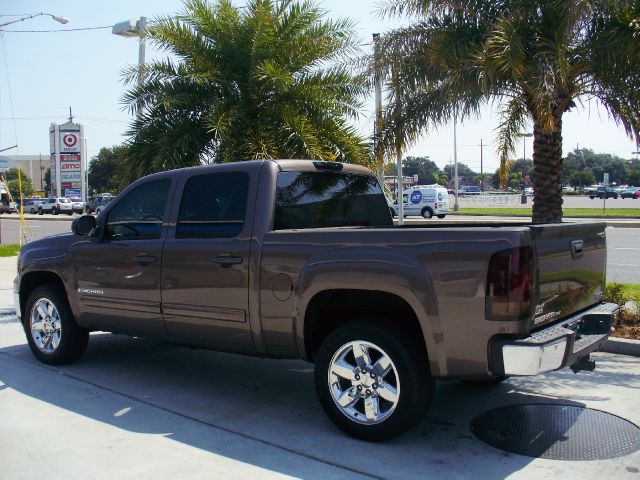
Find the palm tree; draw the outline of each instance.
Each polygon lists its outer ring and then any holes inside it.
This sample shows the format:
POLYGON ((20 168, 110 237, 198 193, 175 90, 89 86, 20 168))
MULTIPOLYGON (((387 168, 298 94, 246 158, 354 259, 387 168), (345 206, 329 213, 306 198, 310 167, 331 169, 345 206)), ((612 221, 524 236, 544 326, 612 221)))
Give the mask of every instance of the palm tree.
POLYGON ((204 0, 192 0, 185 3, 183 12, 176 17, 157 18, 146 33, 151 42, 168 53, 170 57, 149 63, 142 73, 145 82, 137 86, 140 72, 136 66, 126 73, 125 80, 131 87, 122 100, 136 117, 128 133, 128 181, 150 172, 209 163, 272 158, 302 158, 367 163, 370 158, 367 145, 348 121, 357 116, 367 86, 346 67, 348 56, 358 52, 350 22, 325 20, 323 11, 310 2, 299 3, 292 0, 250 0, 244 8, 234 7, 229 0, 217 0, 212 4, 204 0))
POLYGON ((484 104, 491 103, 499 106, 501 119, 496 138, 503 171, 520 133, 533 126, 534 142, 534 168, 532 176, 535 192, 533 222, 562 222, 561 176, 562 168, 562 115, 581 102, 595 100, 604 106, 610 117, 623 127, 628 135, 637 139, 640 125, 640 2, 617 0, 477 0, 465 1, 393 0, 381 10, 386 15, 418 16, 418 22, 392 31, 380 40, 382 62, 372 61, 374 70, 386 74, 391 87, 398 76, 403 87, 401 93, 390 88, 390 106, 384 114, 388 151, 398 142, 393 138, 395 118, 401 117, 405 137, 411 140, 427 129, 449 122, 457 110, 459 119, 477 115, 484 104))

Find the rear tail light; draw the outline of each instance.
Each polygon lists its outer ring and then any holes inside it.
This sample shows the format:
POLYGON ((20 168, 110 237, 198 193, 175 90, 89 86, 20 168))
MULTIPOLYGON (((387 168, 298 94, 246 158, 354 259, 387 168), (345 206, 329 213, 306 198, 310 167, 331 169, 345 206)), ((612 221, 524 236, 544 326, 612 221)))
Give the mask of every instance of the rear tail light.
POLYGON ((532 313, 533 299, 533 253, 531 247, 518 247, 497 252, 490 259, 487 279, 485 313, 487 320, 519 320, 529 318, 532 313))
POLYGON ((56 208, 60 208, 60 204, 56 204, 56 208))

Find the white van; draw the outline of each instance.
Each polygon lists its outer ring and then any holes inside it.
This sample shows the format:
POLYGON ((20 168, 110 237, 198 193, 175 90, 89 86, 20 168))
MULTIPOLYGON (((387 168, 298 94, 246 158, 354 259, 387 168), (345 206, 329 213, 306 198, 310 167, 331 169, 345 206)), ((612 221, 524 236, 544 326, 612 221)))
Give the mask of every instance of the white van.
MULTIPOLYGON (((442 220, 446 215, 450 213, 448 193, 446 189, 440 185, 427 185, 425 186, 417 186, 404 190, 403 195, 403 200, 404 216, 421 216, 427 219, 436 216, 442 220)), ((398 205, 396 200, 392 207, 394 216, 398 216, 398 205)))

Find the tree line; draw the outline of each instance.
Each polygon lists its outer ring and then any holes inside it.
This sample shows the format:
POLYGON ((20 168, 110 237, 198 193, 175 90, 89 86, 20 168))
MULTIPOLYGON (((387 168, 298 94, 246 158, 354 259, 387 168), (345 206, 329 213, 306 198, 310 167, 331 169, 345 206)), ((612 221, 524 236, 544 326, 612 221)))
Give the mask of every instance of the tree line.
MULTIPOLYGON (((379 36, 372 53, 364 53, 358 44, 353 23, 345 19, 333 20, 313 1, 250 0, 240 9, 227 0, 188 0, 179 15, 162 17, 153 21, 145 34, 147 41, 168 55, 139 68, 134 66, 123 76, 127 89, 122 102, 135 117, 128 129, 120 175, 120 185, 154 172, 181 167, 233 161, 274 158, 306 158, 360 163, 377 169, 385 159, 407 151, 420 136, 452 121, 476 117, 486 104, 499 112, 497 143, 501 165, 490 181, 506 186, 523 181, 518 161, 512 160, 516 142, 523 132, 533 132, 533 160, 524 166, 536 193, 533 222, 558 222, 562 220, 561 184, 597 181, 604 169, 611 168, 610 178, 630 183, 634 167, 623 165, 616 159, 600 160, 594 152, 581 151, 580 158, 562 158, 562 117, 584 98, 596 99, 631 138, 637 139, 640 128, 640 2, 546 0, 468 1, 388 0, 378 11, 384 18, 403 17, 403 26, 379 36), (361 135, 352 124, 363 108, 363 101, 379 81, 387 97, 383 111, 375 120, 377 134, 372 139, 361 135)), ((426 169, 422 174, 440 181, 453 179, 447 167, 437 172, 426 169)), ((465 179, 477 173, 459 166, 465 179)), ((408 163, 408 171, 427 167, 408 163)))

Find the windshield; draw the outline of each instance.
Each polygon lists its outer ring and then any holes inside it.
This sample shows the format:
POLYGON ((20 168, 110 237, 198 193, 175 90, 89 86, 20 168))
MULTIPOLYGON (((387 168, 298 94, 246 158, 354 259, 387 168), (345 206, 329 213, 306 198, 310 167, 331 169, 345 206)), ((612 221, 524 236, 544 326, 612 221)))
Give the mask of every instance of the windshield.
POLYGON ((357 174, 326 172, 282 172, 278 174, 274 220, 274 230, 352 226, 392 226, 392 221, 385 197, 375 177, 357 174))

